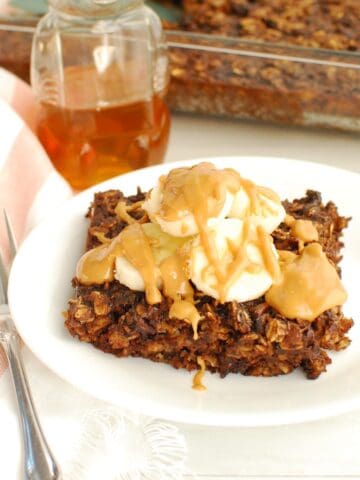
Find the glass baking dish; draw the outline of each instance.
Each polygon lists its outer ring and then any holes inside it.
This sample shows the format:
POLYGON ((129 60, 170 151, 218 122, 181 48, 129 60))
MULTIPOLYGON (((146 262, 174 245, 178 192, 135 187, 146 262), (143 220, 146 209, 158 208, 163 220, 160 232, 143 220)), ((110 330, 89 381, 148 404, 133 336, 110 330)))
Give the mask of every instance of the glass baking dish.
MULTIPOLYGON (((360 53, 308 48, 242 40, 234 38, 167 30, 166 34, 169 47, 171 79, 167 102, 173 111, 198 113, 247 119, 268 121, 286 124, 334 128, 360 132, 360 53)), ((30 52, 36 17, 0 17, 0 65, 10 70, 29 82, 30 52)))
POLYGON ((170 49, 171 81, 168 100, 171 108, 181 111, 195 112, 308 126, 330 127, 353 131, 360 131, 360 52, 345 52, 280 45, 201 34, 178 32, 167 32, 167 38, 170 49))

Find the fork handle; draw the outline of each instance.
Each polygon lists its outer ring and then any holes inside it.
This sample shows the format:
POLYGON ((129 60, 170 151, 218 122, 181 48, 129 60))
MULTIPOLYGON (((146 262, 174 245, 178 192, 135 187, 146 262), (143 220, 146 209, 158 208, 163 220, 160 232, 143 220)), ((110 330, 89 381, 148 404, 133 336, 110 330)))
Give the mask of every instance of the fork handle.
MULTIPOLYGON (((2 344, 7 356, 17 399, 20 421, 23 432, 25 456, 25 480, 61 480, 62 476, 59 468, 47 444, 37 417, 23 364, 21 357, 19 335, 9 326, 8 334, 2 338, 2 344)), ((8 326, 12 320, 8 316, 8 326)))

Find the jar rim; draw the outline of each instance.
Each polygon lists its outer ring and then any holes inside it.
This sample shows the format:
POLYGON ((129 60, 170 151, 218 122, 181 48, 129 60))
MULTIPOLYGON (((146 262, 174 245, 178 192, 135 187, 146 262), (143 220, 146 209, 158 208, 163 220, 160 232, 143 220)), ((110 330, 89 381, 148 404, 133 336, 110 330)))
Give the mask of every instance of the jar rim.
POLYGON ((143 0, 48 0, 50 8, 70 16, 74 16, 93 17, 93 18, 100 17, 113 16, 122 12, 122 11, 144 4, 143 0))

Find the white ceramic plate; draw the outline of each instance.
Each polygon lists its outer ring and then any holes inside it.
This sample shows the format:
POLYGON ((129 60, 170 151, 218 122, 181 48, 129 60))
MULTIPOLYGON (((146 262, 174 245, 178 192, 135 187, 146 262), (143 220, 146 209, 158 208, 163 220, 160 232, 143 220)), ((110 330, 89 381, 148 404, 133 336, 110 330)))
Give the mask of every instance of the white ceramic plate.
MULTIPOLYGON (((352 345, 345 351, 332 354, 333 364, 328 367, 328 371, 315 381, 307 380, 301 371, 275 378, 256 378, 230 374, 224 379, 208 373, 205 378, 207 392, 197 392, 191 388, 192 374, 142 359, 120 359, 97 350, 90 345, 71 338, 64 326, 62 315, 72 294, 70 283, 78 259, 83 251, 87 226, 84 216, 95 192, 113 188, 121 189, 127 194, 133 193, 138 185, 148 190, 160 175, 183 163, 168 164, 138 171, 113 179, 84 192, 68 202, 34 230, 23 243, 12 268, 9 291, 11 310, 17 327, 24 341, 39 358, 59 375, 87 393, 113 403, 145 414, 182 422, 215 425, 254 426, 296 423, 334 415, 360 407, 360 321, 351 330, 352 345)), ((220 167, 232 167, 238 169, 242 175, 274 189, 284 198, 294 198, 302 195, 308 187, 322 191, 325 202, 331 199, 337 203, 341 214, 354 217, 345 236, 346 248, 344 252, 343 278, 350 297, 344 311, 355 318, 359 313, 360 231, 360 207, 359 202, 360 176, 349 172, 306 162, 273 158, 238 157, 208 159, 220 167)))

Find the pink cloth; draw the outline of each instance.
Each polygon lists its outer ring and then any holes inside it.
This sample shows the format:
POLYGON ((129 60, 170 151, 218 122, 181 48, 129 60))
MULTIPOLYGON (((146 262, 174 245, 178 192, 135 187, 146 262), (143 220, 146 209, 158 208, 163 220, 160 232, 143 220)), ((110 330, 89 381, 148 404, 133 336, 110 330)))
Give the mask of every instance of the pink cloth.
POLYGON ((9 0, 0 0, 0 13, 1 15, 5 15, 11 13, 11 8, 8 3, 9 3, 9 0))
MULTIPOLYGON (((71 195, 71 189, 62 177, 56 172, 43 148, 34 134, 35 120, 35 101, 30 87, 12 74, 0 68, 0 249, 5 262, 9 262, 9 251, 2 211, 6 210, 13 226, 16 237, 20 243, 29 227, 29 214, 33 224, 36 222, 56 205, 71 195)), ((2 350, 0 350, 0 376, 6 367, 6 363, 2 350)))

